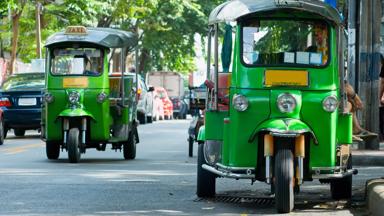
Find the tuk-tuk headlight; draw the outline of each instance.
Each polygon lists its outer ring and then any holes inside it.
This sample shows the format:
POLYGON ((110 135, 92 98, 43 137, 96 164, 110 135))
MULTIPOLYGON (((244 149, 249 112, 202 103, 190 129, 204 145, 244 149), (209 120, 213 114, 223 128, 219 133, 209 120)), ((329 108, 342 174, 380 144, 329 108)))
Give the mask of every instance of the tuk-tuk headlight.
POLYGON ((50 93, 45 93, 44 96, 44 101, 47 103, 52 103, 54 100, 54 96, 50 93))
POLYGON ((277 101, 277 105, 279 110, 283 113, 289 113, 293 112, 297 105, 297 102, 295 98, 292 94, 286 93, 282 93, 284 94, 279 95, 277 101))
POLYGON ((249 105, 248 99, 245 96, 236 94, 233 97, 233 101, 232 99, 234 109, 236 109, 238 111, 242 112, 246 110, 247 110, 247 109, 249 105))
POLYGON ((330 96, 326 97, 323 101, 322 106, 323 104, 323 109, 328 112, 334 112, 337 108, 339 104, 339 103, 336 97, 334 96, 330 96))
POLYGON ((76 91, 73 91, 69 93, 69 99, 68 97, 70 104, 77 104, 79 102, 80 98, 80 93, 76 91))
POLYGON ((98 94, 97 98, 97 102, 99 103, 103 103, 107 98, 108 97, 106 93, 104 92, 100 92, 102 93, 98 94))

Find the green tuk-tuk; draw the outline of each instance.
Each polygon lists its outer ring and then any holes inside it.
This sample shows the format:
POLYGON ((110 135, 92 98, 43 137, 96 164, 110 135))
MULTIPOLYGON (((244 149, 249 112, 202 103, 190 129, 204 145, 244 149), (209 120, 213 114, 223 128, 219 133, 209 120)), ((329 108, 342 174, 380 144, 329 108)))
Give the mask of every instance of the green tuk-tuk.
POLYGON ((42 138, 46 143, 46 152, 48 159, 58 159, 60 152, 60 148, 67 151, 70 163, 75 163, 79 162, 81 154, 85 153, 87 148, 94 148, 101 151, 105 150, 107 144, 112 144, 112 149, 117 150, 123 149, 124 159, 134 159, 136 155, 136 145, 139 141, 138 137, 136 117, 136 105, 137 73, 127 73, 125 68, 135 69, 136 63, 135 59, 137 43, 137 38, 135 34, 116 29, 102 28, 86 28, 82 26, 70 26, 64 32, 56 33, 46 41, 46 84, 42 114, 42 138))
POLYGON ((233 0, 222 4, 213 10, 209 18, 207 85, 208 95, 205 117, 205 126, 200 129, 198 139, 204 141, 198 146, 197 194, 200 198, 214 196, 216 178, 221 177, 265 182, 271 185, 271 192, 275 194, 277 212, 291 212, 294 207, 294 194, 299 192, 300 185, 305 181, 312 181, 316 179, 330 184, 331 194, 334 199, 351 198, 352 175, 357 174, 357 170, 352 169, 350 145, 352 141, 352 116, 346 109, 344 59, 343 48, 344 32, 341 19, 337 10, 318 0, 286 0, 282 1, 264 0, 233 0), (219 56, 219 35, 224 32, 221 57, 221 62, 219 56), (222 64, 224 72, 228 72, 232 63, 232 73, 219 73, 219 64, 222 64), (210 75, 212 50, 214 73, 210 75), (232 35, 236 36, 232 45, 232 35), (225 30, 221 30, 225 23, 225 30))

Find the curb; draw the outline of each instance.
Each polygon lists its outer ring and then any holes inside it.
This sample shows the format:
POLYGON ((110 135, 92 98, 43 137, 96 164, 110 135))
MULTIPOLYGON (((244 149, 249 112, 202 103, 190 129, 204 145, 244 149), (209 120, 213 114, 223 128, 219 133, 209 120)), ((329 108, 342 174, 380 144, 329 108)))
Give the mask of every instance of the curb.
POLYGON ((367 181, 366 186, 366 199, 368 208, 370 215, 377 216, 383 215, 384 209, 384 181, 383 177, 378 179, 372 179, 367 181))
POLYGON ((384 166, 384 151, 371 151, 367 150, 361 151, 357 150, 353 150, 352 153, 352 157, 353 157, 352 161, 352 165, 355 166, 384 166))

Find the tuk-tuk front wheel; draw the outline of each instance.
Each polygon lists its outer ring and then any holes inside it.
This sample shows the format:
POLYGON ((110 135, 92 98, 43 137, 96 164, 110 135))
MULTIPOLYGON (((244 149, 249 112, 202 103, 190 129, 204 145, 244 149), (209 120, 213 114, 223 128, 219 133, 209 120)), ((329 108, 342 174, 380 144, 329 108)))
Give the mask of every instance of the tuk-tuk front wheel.
POLYGON ((52 142, 48 141, 46 143, 46 152, 47 158, 51 160, 55 160, 59 158, 60 152, 60 144, 56 142, 52 142))
POLYGON ((206 162, 204 156, 204 143, 202 143, 198 145, 198 149, 197 168, 197 189, 196 193, 198 197, 211 197, 215 196, 216 182, 216 175, 202 168, 202 165, 207 163, 206 162))
MULTIPOLYGON (((352 196, 352 175, 339 179, 335 179, 330 181, 330 186, 331 194, 332 198, 336 200, 343 199, 350 199, 352 196)), ((350 154, 350 156, 347 163, 347 169, 352 169, 352 157, 350 154)))
POLYGON ((293 155, 290 149, 279 149, 275 157, 275 165, 274 169, 275 179, 275 198, 276 208, 279 213, 288 213, 292 211, 294 207, 294 182, 293 180, 294 174, 293 155))
POLYGON ((136 133, 136 129, 135 129, 131 131, 127 142, 123 144, 123 152, 125 160, 128 160, 135 159, 136 155, 136 148, 137 140, 136 133))
POLYGON ((68 135, 67 144, 68 154, 69 162, 72 163, 78 163, 80 159, 81 155, 80 150, 80 144, 79 129, 77 128, 71 128, 69 131, 68 135))

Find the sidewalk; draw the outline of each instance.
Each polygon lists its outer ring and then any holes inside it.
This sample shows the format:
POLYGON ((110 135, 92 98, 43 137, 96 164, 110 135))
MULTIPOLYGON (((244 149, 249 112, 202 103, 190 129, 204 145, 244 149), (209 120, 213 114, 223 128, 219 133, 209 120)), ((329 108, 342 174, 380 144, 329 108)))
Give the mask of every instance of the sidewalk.
POLYGON ((353 143, 351 148, 352 150, 352 160, 353 166, 384 166, 384 142, 380 142, 380 150, 359 150, 358 147, 358 143, 353 143))
MULTIPOLYGON (((367 181, 366 186, 366 200, 367 206, 371 215, 375 216, 379 216, 383 215, 384 209, 384 179, 380 178, 376 179, 372 179, 367 181)), ((380 143, 380 150, 358 150, 357 145, 353 144, 352 151, 353 162, 353 166, 384 166, 384 143, 380 143)))

